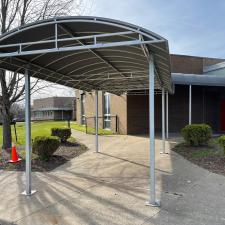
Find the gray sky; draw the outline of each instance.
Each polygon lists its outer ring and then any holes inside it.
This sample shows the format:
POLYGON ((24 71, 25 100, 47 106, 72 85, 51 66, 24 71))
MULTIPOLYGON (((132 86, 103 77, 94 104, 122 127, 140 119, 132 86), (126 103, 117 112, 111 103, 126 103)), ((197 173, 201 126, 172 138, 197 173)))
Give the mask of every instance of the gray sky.
MULTIPOLYGON (((44 88, 39 91, 32 94, 32 102, 35 99, 45 98, 47 97, 56 96, 60 97, 61 96, 70 97, 74 97, 75 95, 75 90, 71 88, 70 88, 60 85, 53 84, 49 83, 51 85, 47 86, 45 85, 49 82, 43 82, 43 86, 44 88)), ((42 86, 42 84, 39 85, 42 86)))

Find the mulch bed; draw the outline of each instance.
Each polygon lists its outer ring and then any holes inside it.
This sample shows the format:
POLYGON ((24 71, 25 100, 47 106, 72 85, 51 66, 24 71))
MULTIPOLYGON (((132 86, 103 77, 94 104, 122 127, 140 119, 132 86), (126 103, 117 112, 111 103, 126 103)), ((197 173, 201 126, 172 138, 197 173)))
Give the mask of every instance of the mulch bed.
POLYGON ((215 173, 225 175, 225 156, 210 156, 212 157, 203 158, 196 162, 196 164, 197 164, 210 171, 215 173))
POLYGON ((212 172, 218 174, 225 175, 225 156, 223 153, 222 149, 219 149, 218 145, 214 144, 214 145, 207 146, 195 147, 186 146, 182 143, 183 144, 179 144, 172 149, 174 151, 178 153, 188 160, 195 164, 212 172), (195 156, 197 153, 198 157, 195 156), (203 153, 206 152, 206 154, 203 153))
MULTIPOLYGON (((64 144, 62 144, 59 148, 48 161, 43 161, 36 157, 35 156, 32 160, 32 171, 41 172, 48 172, 67 162, 73 158, 77 157, 87 151, 88 149, 86 146, 75 141, 71 141, 73 142, 68 142, 64 144)), ((16 163, 10 163, 4 162, 6 161, 1 158, 0 159, 0 170, 17 171, 25 171, 25 161, 23 158, 20 162, 16 163)))

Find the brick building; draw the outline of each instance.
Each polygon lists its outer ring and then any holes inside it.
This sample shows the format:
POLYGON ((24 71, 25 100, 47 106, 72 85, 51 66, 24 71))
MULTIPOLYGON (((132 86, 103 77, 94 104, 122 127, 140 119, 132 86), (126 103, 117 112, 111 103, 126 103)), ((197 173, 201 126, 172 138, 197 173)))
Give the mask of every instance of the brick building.
MULTIPOLYGON (((223 59, 177 55, 171 55, 171 66, 172 78, 174 85, 174 94, 168 95, 168 116, 169 132, 177 132, 189 122, 189 97, 190 85, 192 86, 191 119, 193 123, 206 123, 212 126, 214 132, 221 132, 225 131, 225 80, 216 82, 218 77, 224 79, 225 71, 225 64, 223 59), (213 82, 210 82, 209 78, 213 78, 213 82)), ((148 91, 145 92, 141 91, 129 92, 121 96, 105 93, 99 91, 99 127, 114 130, 121 134, 140 134, 148 132, 149 117, 148 116, 148 91)), ((76 104, 77 112, 76 110, 77 122, 80 124, 86 124, 92 127, 94 126, 94 93, 76 90, 76 95, 77 99, 76 104)), ((155 97, 155 128, 157 132, 161 131, 162 103, 161 94, 156 92, 155 97)))
POLYGON ((32 120, 66 120, 74 118, 75 112, 75 98, 73 97, 51 97, 47 98, 39 99, 34 100, 32 110, 32 120))

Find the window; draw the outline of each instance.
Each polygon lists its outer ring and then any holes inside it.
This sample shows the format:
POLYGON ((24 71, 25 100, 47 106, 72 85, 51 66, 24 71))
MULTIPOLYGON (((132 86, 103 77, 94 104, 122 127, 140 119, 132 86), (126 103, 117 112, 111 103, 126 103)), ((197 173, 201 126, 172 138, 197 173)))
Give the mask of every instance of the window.
POLYGON ((111 120, 110 113, 110 95, 109 93, 105 93, 104 96, 104 128, 106 129, 110 129, 111 125, 110 127, 111 120))
POLYGON ((81 94, 81 124, 84 125, 85 125, 86 120, 85 117, 85 94, 81 94))

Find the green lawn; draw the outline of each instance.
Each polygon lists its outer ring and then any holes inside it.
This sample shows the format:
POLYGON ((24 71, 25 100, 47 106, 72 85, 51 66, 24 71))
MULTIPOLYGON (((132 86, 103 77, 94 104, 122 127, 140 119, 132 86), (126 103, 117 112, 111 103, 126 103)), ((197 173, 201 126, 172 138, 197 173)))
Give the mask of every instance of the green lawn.
MULTIPOLYGON (((79 131, 84 132, 86 132, 86 127, 82 125, 78 125, 76 122, 71 122, 71 128, 72 128, 79 131)), ((109 135, 113 134, 113 132, 109 130, 101 129, 99 129, 99 135, 109 135)), ((93 128, 88 127, 87 132, 89 134, 95 134, 95 129, 93 128)))
MULTIPOLYGON (((32 125, 32 138, 37 137, 35 136, 50 135, 51 131, 51 128, 56 127, 62 128, 68 126, 67 121, 47 121, 43 122, 33 122, 32 125)), ((24 145, 25 143, 25 127, 24 123, 17 123, 16 125, 18 140, 18 144, 20 145, 24 145)), ((71 122, 71 128, 77 130, 84 132, 86 131, 85 126, 77 125, 77 123, 73 122, 71 122)), ((105 130, 103 129, 99 129, 99 134, 102 135, 108 135, 113 134, 112 131, 105 130)), ((0 126, 0 147, 2 144, 2 126, 0 126)), ((11 126, 12 130, 13 141, 15 142, 15 138, 13 126, 11 126)), ((88 128, 88 133, 94 133, 94 129, 92 128, 88 128)))
POLYGON ((224 156, 223 149, 219 146, 218 141, 216 138, 212 138, 209 142, 208 145, 195 147, 186 145, 187 144, 183 142, 176 145, 176 146, 172 149, 182 155, 186 158, 194 160, 200 160, 198 159, 204 158, 216 156, 224 156))
POLYGON ((220 174, 225 175, 225 155, 223 149, 218 143, 218 139, 216 138, 212 138, 207 145, 197 146, 199 147, 189 146, 184 143, 180 143, 175 146, 172 150, 178 153, 188 160, 195 164, 208 170, 212 172, 220 174))

